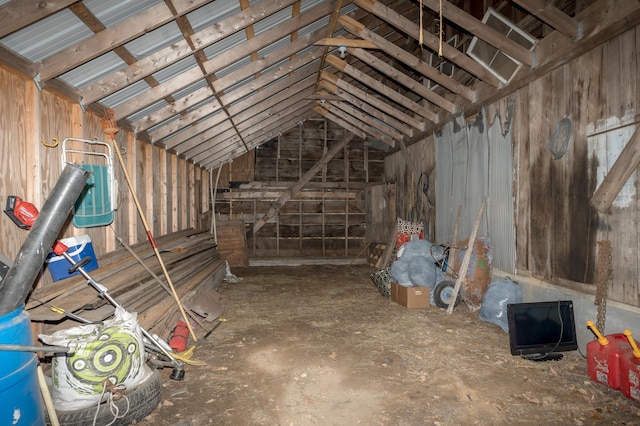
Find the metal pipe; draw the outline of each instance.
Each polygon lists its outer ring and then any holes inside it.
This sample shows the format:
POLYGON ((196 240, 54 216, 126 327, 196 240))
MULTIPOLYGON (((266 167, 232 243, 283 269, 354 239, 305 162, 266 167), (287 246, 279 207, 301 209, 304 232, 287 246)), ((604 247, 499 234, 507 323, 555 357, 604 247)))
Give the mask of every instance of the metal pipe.
POLYGON ((29 345, 7 344, 0 344, 0 351, 7 351, 30 352, 57 353, 68 353, 73 351, 69 347, 61 346, 33 346, 29 345))
POLYGON ((69 163, 64 169, 39 214, 5 278, 0 284, 0 316, 11 312, 23 305, 44 262, 67 219, 77 199, 82 192, 91 173, 69 163))

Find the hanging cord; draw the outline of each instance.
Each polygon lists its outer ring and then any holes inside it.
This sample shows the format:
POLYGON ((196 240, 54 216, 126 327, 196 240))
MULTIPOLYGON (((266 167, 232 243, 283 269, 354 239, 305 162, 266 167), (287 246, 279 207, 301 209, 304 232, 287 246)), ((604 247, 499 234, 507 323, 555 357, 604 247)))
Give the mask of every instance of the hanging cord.
POLYGON ((442 12, 443 5, 442 7, 442 0, 440 0, 439 5, 439 47, 438 54, 441 58, 443 55, 442 51, 443 41, 443 35, 444 29, 443 25, 442 12))
POLYGON ((128 398, 124 393, 126 388, 123 384, 117 385, 113 385, 107 378, 103 384, 102 391, 93 420, 93 426, 97 425, 98 416, 102 402, 102 400, 106 392, 109 391, 109 395, 106 402, 109 404, 111 414, 114 416, 113 420, 105 426, 109 426, 115 423, 116 420, 123 418, 127 415, 130 409, 130 402, 128 398), (126 409, 122 415, 120 415, 120 410, 114 401, 120 400, 118 399, 123 398, 127 401, 126 409))

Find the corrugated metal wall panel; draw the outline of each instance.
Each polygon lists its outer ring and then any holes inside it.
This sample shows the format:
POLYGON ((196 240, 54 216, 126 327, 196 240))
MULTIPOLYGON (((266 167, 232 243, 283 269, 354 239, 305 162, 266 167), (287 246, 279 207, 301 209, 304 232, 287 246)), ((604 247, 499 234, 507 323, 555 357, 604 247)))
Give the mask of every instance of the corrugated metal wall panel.
POLYGON ((515 239, 514 210, 513 181, 514 174, 512 144, 512 135, 509 127, 508 131, 503 135, 500 118, 496 117, 488 128, 489 156, 488 170, 489 186, 486 215, 491 237, 494 247, 494 266, 506 272, 515 273, 516 248, 515 239))
POLYGON ((487 203, 478 234, 487 236, 491 239, 494 250, 494 266, 504 271, 515 272, 515 230, 514 226, 512 184, 513 178, 513 165, 510 132, 503 135, 499 119, 495 120, 491 127, 487 126, 485 113, 483 109, 474 121, 466 123, 464 117, 459 117, 446 124, 441 132, 434 134, 436 162, 436 242, 451 242, 453 234, 458 206, 462 206, 461 217, 458 233, 458 241, 467 238, 470 234, 481 203, 486 197, 487 203))

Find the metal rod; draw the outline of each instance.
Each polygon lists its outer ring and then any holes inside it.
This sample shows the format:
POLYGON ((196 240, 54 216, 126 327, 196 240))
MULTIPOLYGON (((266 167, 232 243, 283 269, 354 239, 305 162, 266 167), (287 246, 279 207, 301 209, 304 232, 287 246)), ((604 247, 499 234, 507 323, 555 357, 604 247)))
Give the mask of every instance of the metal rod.
MULTIPOLYGON (((77 266, 76 269, 99 294, 100 297, 106 300, 115 307, 124 309, 109 293, 107 288, 103 285, 97 282, 86 272, 82 266, 77 266)), ((157 346, 160 351, 172 361, 172 363, 176 368, 181 369, 184 367, 181 361, 178 360, 157 341, 157 339, 141 326, 139 326, 144 336, 148 338, 151 342, 157 346)), ((66 252, 63 252, 62 256, 74 266, 78 263, 66 252)))
POLYGON ((63 346, 34 346, 28 345, 6 344, 0 344, 0 351, 6 351, 29 352, 33 352, 56 353, 66 353, 73 352, 71 348, 63 346))

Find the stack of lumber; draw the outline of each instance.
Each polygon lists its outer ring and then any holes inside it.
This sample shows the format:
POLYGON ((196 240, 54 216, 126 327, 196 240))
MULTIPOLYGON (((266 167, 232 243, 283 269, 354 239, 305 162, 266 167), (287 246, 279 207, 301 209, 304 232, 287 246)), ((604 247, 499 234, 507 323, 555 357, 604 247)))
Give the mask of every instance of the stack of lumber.
MULTIPOLYGON (((179 316, 179 308, 171 293, 159 261, 155 256, 153 248, 146 242, 129 247, 144 263, 144 267, 125 247, 98 258, 99 268, 88 273, 94 280, 107 288, 109 294, 128 311, 137 312, 140 324, 148 330, 155 330, 160 335, 174 326, 165 323, 171 320, 175 326, 175 318, 179 316), (150 273, 151 269, 164 285, 160 284, 150 273)), ((220 257, 210 232, 188 230, 166 235, 155 240, 171 281, 181 301, 188 300, 196 293, 215 288, 224 278, 226 271, 224 258, 220 257)), ((49 332, 78 325, 75 321, 66 320, 59 314, 51 310, 50 306, 58 307, 92 321, 102 321, 111 316, 114 310, 82 276, 75 276, 35 290, 29 298, 26 307, 32 321, 42 321, 46 323, 44 331, 49 332)))

